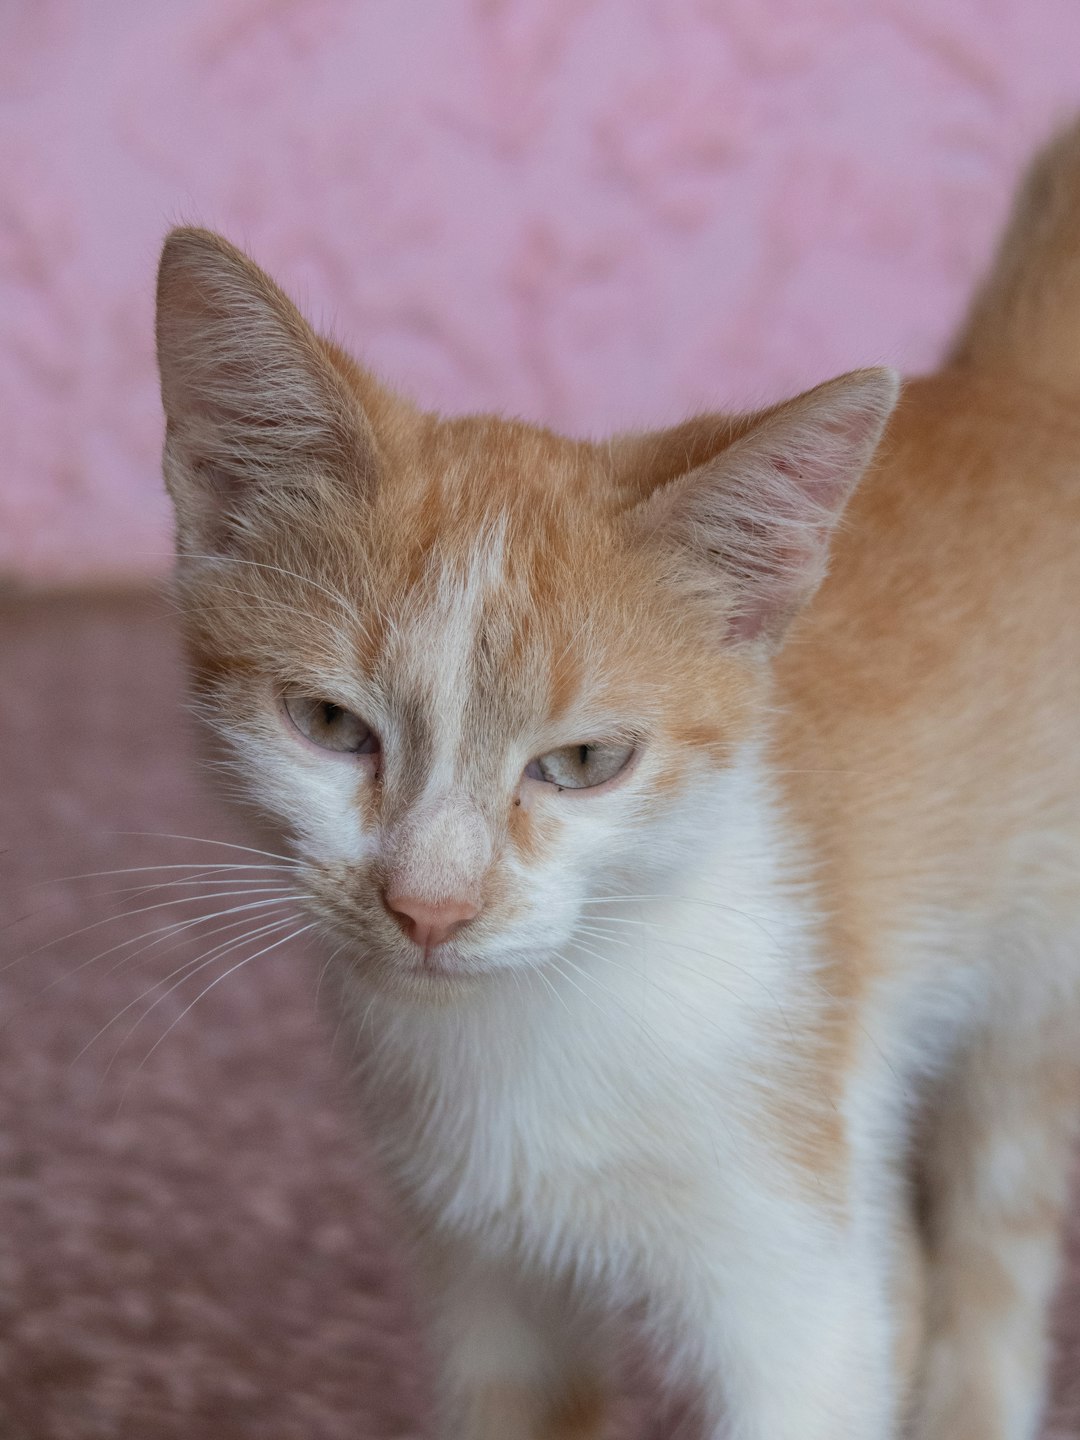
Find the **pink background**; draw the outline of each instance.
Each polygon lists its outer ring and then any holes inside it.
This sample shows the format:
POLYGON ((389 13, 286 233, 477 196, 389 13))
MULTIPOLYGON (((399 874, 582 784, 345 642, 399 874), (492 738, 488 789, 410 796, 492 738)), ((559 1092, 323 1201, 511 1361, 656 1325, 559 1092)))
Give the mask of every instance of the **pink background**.
POLYGON ((163 230, 182 218, 217 227, 250 250, 325 325, 422 402, 450 410, 495 406, 583 433, 676 419, 692 408, 754 403, 879 358, 912 370, 932 363, 992 242, 1014 180, 1030 148, 1080 104, 1080 7, 1075 0, 99 0, 4 0, 0 23, 0 582, 67 583, 160 573, 170 532, 156 467, 160 430, 151 351, 153 269, 163 230))

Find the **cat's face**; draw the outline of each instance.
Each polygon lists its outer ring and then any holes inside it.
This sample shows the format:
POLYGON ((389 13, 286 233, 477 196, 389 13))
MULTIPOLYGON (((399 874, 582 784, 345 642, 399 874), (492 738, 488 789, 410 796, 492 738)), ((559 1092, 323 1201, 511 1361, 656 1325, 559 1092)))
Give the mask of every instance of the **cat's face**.
POLYGON ((690 858, 736 754, 760 724, 771 651, 820 578, 829 531, 874 445, 896 389, 886 372, 863 372, 754 422, 711 423, 596 447, 493 418, 440 422, 398 401, 315 336, 269 281, 221 241, 180 231, 166 247, 159 300, 159 350, 167 415, 166 478, 178 509, 181 589, 197 694, 255 797, 292 840, 308 905, 369 980, 413 993, 446 991, 508 968, 544 962, 587 924, 589 904, 612 894, 657 893, 690 858))
POLYGON ((375 503, 360 508, 346 490, 312 510, 301 536, 266 512, 260 531, 217 560, 193 563, 187 577, 197 681, 214 725, 224 733, 251 790, 294 839, 311 905, 362 963, 386 978, 461 976, 536 960, 566 941, 581 918, 581 902, 614 893, 655 892, 681 860, 706 788, 748 732, 763 675, 761 665, 715 644, 716 616, 689 598, 679 607, 653 539, 617 508, 588 499, 592 455, 575 458, 526 432, 504 434, 499 444, 468 429, 437 444, 434 464, 415 454, 406 471, 388 471, 375 503), (458 471, 458 512, 444 514, 438 495, 449 466, 458 471), (547 496, 526 477, 543 448, 547 496), (564 494, 568 485, 579 493, 572 509, 564 494))

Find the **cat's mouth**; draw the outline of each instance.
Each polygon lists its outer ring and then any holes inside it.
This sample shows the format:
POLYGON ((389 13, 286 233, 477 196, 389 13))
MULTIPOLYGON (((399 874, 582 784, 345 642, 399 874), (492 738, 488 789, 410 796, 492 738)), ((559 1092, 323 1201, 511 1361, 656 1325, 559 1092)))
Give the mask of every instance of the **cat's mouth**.
POLYGON ((475 959, 471 959, 451 943, 422 949, 415 947, 419 954, 410 954, 403 968, 408 975, 416 975, 427 981, 451 983, 466 983, 477 980, 490 973, 489 967, 480 967, 475 959))
POLYGON ((407 963, 395 957, 383 956, 373 959, 370 953, 359 950, 348 959, 348 966, 355 980, 367 991, 377 991, 387 996, 414 1003, 449 1004, 493 981, 498 972, 490 967, 449 957, 433 957, 407 963))
POLYGON ((335 964, 366 989, 404 997, 447 1000, 483 985, 497 984, 511 974, 543 963, 548 949, 520 935, 492 933, 489 921, 482 934, 467 926, 464 934, 451 935, 439 943, 418 944, 388 919, 385 907, 372 895, 351 891, 333 877, 316 872, 309 878, 306 908, 318 924, 335 964))
POLYGON ((405 939, 385 936, 380 926, 371 929, 344 922, 336 915, 330 922, 324 914, 321 919, 338 961, 354 978, 371 988, 410 997, 447 998, 490 979, 500 969, 452 941, 429 947, 418 946, 405 939))

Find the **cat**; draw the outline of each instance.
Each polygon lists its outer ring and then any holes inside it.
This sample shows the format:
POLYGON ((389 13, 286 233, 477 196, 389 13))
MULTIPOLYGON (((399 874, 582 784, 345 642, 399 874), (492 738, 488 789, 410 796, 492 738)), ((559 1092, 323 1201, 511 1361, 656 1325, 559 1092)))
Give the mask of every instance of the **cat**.
POLYGON ((1080 127, 1046 149, 1025 185, 996 263, 939 373, 902 384, 889 369, 858 370, 754 415, 714 415, 596 445, 495 416, 441 419, 402 399, 311 328, 270 279, 221 237, 191 228, 169 234, 159 270, 157 341, 167 431, 163 468, 176 513, 179 591, 195 696, 256 800, 288 837, 309 908, 336 949, 365 1115, 418 1259, 439 1366, 439 1425, 446 1440, 564 1440, 602 1435, 620 1327, 632 1316, 673 1389, 695 1395, 702 1435, 766 1440, 1028 1440, 1038 1429, 1080 1077, 1080 127))

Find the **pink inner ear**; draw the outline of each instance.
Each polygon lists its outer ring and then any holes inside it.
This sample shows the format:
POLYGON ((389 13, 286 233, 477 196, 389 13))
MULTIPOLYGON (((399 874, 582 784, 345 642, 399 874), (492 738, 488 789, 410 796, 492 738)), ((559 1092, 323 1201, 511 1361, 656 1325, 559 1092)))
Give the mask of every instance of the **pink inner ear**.
POLYGON ((752 610, 744 608, 732 616, 728 623, 727 631, 728 639, 734 643, 750 643, 759 636, 763 628, 767 606, 752 610))
POLYGON ((763 640, 778 645, 791 620, 811 597, 824 576, 830 539, 845 504, 870 460, 897 393, 896 376, 885 370, 848 375, 778 408, 716 458, 676 483, 656 505, 667 504, 668 512, 662 524, 670 538, 716 575, 717 584, 734 592, 734 613, 729 622, 729 637, 736 642, 763 640))
POLYGON ((780 544, 774 540, 770 546, 768 567, 761 567, 751 586, 744 587, 739 606, 728 622, 729 637, 736 642, 749 642, 759 638, 764 630, 786 625, 821 578, 824 568, 825 541, 823 537, 819 544, 780 544))
POLYGON ((787 454, 761 453, 754 471, 761 488, 762 516, 753 524, 740 526, 742 534, 731 538, 733 555, 741 551, 739 568, 743 573, 739 606, 728 622, 729 638, 736 643, 754 641, 766 630, 786 626, 822 578, 828 541, 835 518, 850 488, 850 477, 814 461, 812 455, 805 464, 787 454))
POLYGON ((804 494, 817 503, 827 507, 843 499, 846 488, 838 475, 822 467, 815 468, 794 462, 789 456, 767 454, 763 458, 765 464, 784 477, 790 484, 792 493, 804 494))

